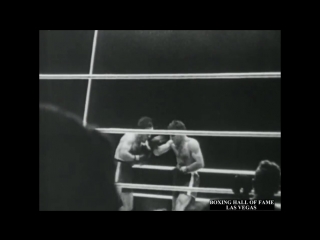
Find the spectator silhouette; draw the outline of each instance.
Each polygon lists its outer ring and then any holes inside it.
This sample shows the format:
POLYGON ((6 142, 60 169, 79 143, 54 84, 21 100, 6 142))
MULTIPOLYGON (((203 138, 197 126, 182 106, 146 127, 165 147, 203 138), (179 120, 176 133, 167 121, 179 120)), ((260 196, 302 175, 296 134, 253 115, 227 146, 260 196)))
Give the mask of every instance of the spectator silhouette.
MULTIPOLYGON (((280 188, 281 174, 280 167, 274 162, 272 162, 268 160, 264 160, 259 163, 259 164, 256 170, 255 176, 253 180, 254 195, 253 199, 274 199, 274 195, 278 192, 280 188)), ((276 206, 275 210, 280 210, 280 207, 276 206)))
POLYGON ((119 209, 120 205, 119 199, 114 184, 114 177, 115 167, 113 163, 113 151, 110 141, 92 128, 82 126, 81 119, 69 112, 63 110, 51 105, 40 104, 39 111, 39 208, 40 211, 115 211, 119 209))

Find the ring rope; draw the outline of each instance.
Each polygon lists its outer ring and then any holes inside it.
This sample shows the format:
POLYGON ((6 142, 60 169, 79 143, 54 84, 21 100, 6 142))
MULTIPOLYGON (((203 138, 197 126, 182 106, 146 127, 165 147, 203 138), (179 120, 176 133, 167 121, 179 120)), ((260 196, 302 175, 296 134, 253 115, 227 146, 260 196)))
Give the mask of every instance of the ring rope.
POLYGON ((281 138, 281 132, 252 132, 242 131, 244 132, 236 131, 205 131, 183 130, 156 130, 134 129, 130 129, 110 128, 95 128, 102 133, 122 134, 129 133, 143 134, 156 135, 160 134, 161 135, 176 135, 205 136, 228 137, 252 137, 273 138, 281 138))
POLYGON ((231 189, 213 188, 203 188, 176 186, 159 185, 139 184, 120 183, 116 183, 117 186, 122 187, 127 189, 131 189, 150 190, 171 191, 189 191, 207 193, 216 193, 229 194, 233 194, 233 192, 231 189))
POLYGON ((100 80, 150 80, 154 79, 167 80, 174 80, 197 79, 237 79, 260 78, 281 78, 281 72, 251 72, 247 73, 204 73, 206 74, 201 73, 173 74, 39 74, 39 79, 42 80, 85 80, 89 79, 100 80))
MULTIPOLYGON (((234 193, 231 189, 217 188, 208 188, 192 187, 176 186, 160 185, 140 184, 119 183, 115 183, 116 186, 128 189, 152 190, 157 191, 174 191, 182 192, 180 191, 186 192, 190 191, 195 192, 207 193, 226 194, 234 194, 234 193)), ((275 195, 276 196, 280 196, 280 192, 275 195)), ((253 192, 250 193, 253 194, 253 192)))
MULTIPOLYGON (((241 170, 232 170, 218 169, 214 169, 205 168, 197 170, 197 172, 208 173, 216 173, 227 174, 246 175, 255 175, 255 171, 241 170)), ((172 170, 176 167, 171 166, 167 166, 151 165, 133 165, 133 168, 142 169, 162 170, 172 170)))
MULTIPOLYGON (((173 196, 167 195, 151 194, 137 193, 133 193, 134 198, 135 197, 148 198, 157 199, 161 199, 172 200, 173 198, 173 196)), ((204 202, 208 203, 210 200, 211 199, 201 198, 196 198, 196 201, 199 202, 204 202)))
MULTIPOLYGON (((150 194, 137 193, 133 193, 134 198, 135 197, 146 198, 159 199, 172 200, 173 198, 173 196, 166 195, 150 194)), ((196 202, 203 202, 207 203, 212 199, 206 198, 196 198, 196 202)), ((281 209, 281 203, 275 203, 275 205, 276 207, 280 207, 281 209)))

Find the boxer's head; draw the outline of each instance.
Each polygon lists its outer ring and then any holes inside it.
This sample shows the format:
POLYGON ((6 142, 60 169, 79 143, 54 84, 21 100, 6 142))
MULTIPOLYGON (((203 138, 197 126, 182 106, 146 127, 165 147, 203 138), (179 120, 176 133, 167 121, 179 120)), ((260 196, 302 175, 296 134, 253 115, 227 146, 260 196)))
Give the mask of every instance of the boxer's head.
POLYGON ((256 170, 255 176, 253 180, 253 184, 256 196, 257 195, 268 196, 272 196, 279 191, 281 177, 281 173, 280 168, 277 164, 268 160, 264 160, 259 163, 259 165, 256 170))
MULTIPOLYGON (((146 129, 153 130, 153 123, 151 118, 146 116, 142 117, 141 117, 138 122, 138 128, 142 129, 146 129)), ((143 135, 139 134, 141 137, 142 142, 144 142, 151 136, 149 135, 143 135)))
MULTIPOLYGON (((182 121, 176 120, 175 120, 171 122, 168 127, 169 130, 186 130, 186 126, 185 125, 182 121)), ((185 137, 185 135, 171 135, 170 137, 173 141, 175 145, 180 145, 183 140, 185 137)))

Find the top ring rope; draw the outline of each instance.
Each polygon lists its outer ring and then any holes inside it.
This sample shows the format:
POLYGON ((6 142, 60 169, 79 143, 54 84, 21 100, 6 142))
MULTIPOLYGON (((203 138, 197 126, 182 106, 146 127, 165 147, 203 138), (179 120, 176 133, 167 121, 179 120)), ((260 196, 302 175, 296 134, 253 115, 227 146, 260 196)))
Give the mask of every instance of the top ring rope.
POLYGON ((42 80, 85 80, 89 79, 100 80, 140 80, 145 79, 143 80, 150 79, 173 80, 173 79, 177 80, 190 79, 237 79, 260 78, 281 78, 281 72, 250 72, 248 73, 218 73, 198 74, 194 73, 176 74, 39 74, 39 79, 42 80))
POLYGON ((96 130, 100 131, 102 133, 122 134, 129 133, 143 134, 156 135, 181 135, 206 136, 229 137, 251 137, 272 138, 281 138, 281 132, 246 132, 224 131, 203 131, 181 130, 154 130, 134 129, 130 129, 110 128, 97 128, 96 130))

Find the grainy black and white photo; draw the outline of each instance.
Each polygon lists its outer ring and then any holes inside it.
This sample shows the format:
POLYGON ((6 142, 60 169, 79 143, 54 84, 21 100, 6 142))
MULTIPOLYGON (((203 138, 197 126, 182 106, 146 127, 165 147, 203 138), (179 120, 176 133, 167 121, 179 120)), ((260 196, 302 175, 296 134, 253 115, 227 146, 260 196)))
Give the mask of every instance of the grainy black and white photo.
POLYGON ((281 30, 39 30, 39 211, 263 211, 281 211, 281 30))

